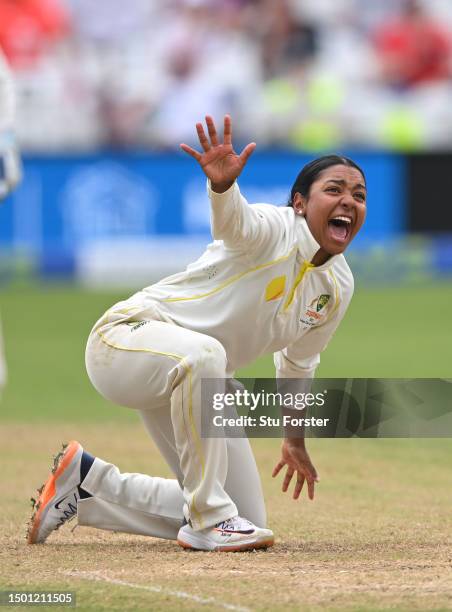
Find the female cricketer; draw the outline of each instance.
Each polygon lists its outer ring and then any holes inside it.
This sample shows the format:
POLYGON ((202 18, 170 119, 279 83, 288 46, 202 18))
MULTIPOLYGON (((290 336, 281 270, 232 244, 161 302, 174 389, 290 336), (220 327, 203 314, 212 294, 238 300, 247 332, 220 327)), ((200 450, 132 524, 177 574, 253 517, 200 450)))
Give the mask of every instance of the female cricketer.
MULTIPOLYGON (((292 189, 289 207, 279 207, 267 204, 248 205, 236 182, 256 145, 250 142, 239 155, 233 150, 230 117, 225 117, 222 143, 211 117, 206 117, 208 136, 201 123, 196 125, 202 153, 184 144, 180 147, 198 162, 208 178, 213 243, 186 271, 170 276, 110 308, 94 326, 87 343, 86 360, 87 372, 95 388, 110 401, 139 410, 146 429, 174 473, 174 480, 120 472, 115 466, 89 454, 74 440, 56 458, 54 469, 40 494, 28 533, 29 543, 43 542, 51 532, 76 514, 81 525, 177 540, 182 547, 203 550, 234 551, 271 547, 274 535, 267 527, 261 483, 248 439, 205 438, 201 436, 201 379, 223 380, 264 353, 273 353, 278 378, 312 378, 322 352, 343 317, 353 293, 353 278, 342 253, 360 229, 366 215, 366 184, 362 170, 348 158, 328 155, 310 163, 299 174, 292 189), (310 315, 314 305, 322 303, 318 318, 310 315)), ((317 475, 302 438, 285 438, 273 475, 287 467, 282 491, 287 491, 295 473, 294 499, 298 498, 306 480, 309 499, 313 499, 317 475)))

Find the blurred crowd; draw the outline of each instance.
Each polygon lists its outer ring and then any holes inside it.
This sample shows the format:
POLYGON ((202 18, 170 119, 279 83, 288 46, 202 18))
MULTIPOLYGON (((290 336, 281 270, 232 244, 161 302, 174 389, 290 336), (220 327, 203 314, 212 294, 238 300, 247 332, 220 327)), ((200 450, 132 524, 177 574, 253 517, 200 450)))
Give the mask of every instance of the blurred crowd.
POLYGON ((28 150, 90 150, 106 147, 170 149, 182 142, 193 143, 195 138, 194 124, 208 112, 219 118, 228 111, 234 118, 235 139, 266 145, 316 150, 342 146, 401 150, 444 149, 452 147, 452 0, 158 0, 0 0, 0 45, 13 70, 17 93, 17 131, 22 146, 28 150))

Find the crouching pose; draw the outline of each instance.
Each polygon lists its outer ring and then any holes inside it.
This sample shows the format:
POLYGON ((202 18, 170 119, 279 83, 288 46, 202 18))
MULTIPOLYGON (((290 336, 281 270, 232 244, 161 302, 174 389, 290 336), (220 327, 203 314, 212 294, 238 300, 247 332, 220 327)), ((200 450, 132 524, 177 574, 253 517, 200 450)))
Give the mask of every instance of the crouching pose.
MULTIPOLYGON (((144 425, 173 472, 174 479, 120 472, 115 466, 86 452, 78 442, 72 441, 56 459, 54 470, 41 492, 28 534, 29 543, 43 542, 54 529, 76 514, 80 525, 176 540, 182 547, 203 550, 246 550, 273 545, 273 533, 268 529, 261 483, 248 439, 201 436, 201 380, 231 378, 235 370, 270 352, 274 354, 277 378, 312 378, 322 352, 345 314, 353 292, 353 277, 342 254, 363 224, 366 210, 365 175, 353 161, 336 155, 319 158, 303 168, 293 186, 287 208, 264 204, 248 205, 236 182, 256 144, 248 144, 239 156, 232 148, 230 117, 225 117, 222 143, 211 117, 206 118, 208 137, 201 123, 196 125, 202 153, 182 144, 181 148, 198 162, 208 178, 213 241, 202 256, 184 271, 148 287, 110 308, 94 326, 87 343, 86 360, 87 372, 95 388, 109 401, 139 410, 144 425), (308 316, 313 308, 318 317, 308 316)), ((313 499, 317 474, 302 438, 284 439, 280 456, 272 475, 287 467, 282 491, 286 491, 296 474, 293 496, 297 499, 306 480, 309 499, 313 499)))

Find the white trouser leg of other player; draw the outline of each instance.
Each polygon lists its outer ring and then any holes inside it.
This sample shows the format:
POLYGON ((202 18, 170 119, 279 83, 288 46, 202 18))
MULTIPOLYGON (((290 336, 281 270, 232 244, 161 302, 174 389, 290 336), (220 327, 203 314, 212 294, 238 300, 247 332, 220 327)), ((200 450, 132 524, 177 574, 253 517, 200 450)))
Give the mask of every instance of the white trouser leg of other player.
POLYGON ((81 525, 173 539, 177 534, 184 516, 196 531, 212 527, 239 514, 260 527, 265 527, 266 517, 261 485, 254 458, 247 439, 202 438, 201 433, 201 378, 225 378, 226 356, 222 345, 211 337, 160 321, 148 321, 139 327, 122 323, 104 331, 94 332, 89 339, 86 356, 87 369, 92 382, 98 391, 112 402, 139 410, 146 427, 177 479, 166 479, 139 474, 121 474, 115 466, 96 459, 82 485, 93 497, 78 502, 78 520, 81 525))

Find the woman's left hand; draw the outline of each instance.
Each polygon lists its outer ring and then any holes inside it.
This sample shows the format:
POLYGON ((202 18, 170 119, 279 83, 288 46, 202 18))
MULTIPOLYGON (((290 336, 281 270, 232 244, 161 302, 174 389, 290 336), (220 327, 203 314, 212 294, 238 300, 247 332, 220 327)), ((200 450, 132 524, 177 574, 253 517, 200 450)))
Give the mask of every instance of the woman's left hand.
POLYGON ((314 491, 315 483, 320 481, 316 470, 305 447, 304 438, 294 439, 285 438, 282 447, 282 457, 273 470, 272 476, 276 477, 283 467, 287 466, 286 475, 283 482, 282 491, 285 492, 288 490, 290 483, 295 472, 297 473, 297 479, 293 494, 293 499, 298 499, 302 490, 305 480, 307 484, 309 499, 314 499, 314 491))

